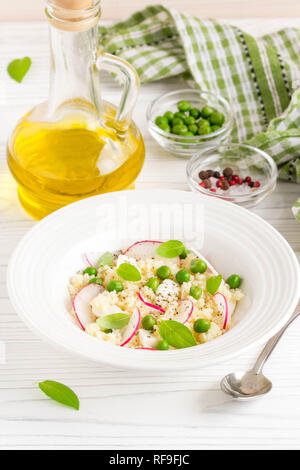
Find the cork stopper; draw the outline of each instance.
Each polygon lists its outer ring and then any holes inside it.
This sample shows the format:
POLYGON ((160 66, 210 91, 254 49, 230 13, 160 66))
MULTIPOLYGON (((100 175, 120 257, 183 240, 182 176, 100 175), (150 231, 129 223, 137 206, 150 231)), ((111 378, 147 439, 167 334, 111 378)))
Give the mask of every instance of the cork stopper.
POLYGON ((53 0, 53 4, 61 8, 67 9, 70 10, 81 10, 93 7, 93 0, 53 0))
POLYGON ((75 32, 82 31, 89 29, 97 24, 101 15, 100 0, 48 0, 47 5, 46 12, 52 26, 62 30, 75 32))

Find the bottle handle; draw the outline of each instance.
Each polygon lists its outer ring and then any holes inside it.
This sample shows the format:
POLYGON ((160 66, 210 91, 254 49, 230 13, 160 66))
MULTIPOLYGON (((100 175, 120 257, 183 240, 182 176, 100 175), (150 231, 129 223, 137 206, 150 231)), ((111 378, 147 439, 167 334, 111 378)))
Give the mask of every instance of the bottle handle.
POLYGON ((98 70, 104 69, 120 78, 124 84, 121 99, 116 114, 115 123, 117 133, 123 134, 126 133, 131 121, 132 113, 136 103, 140 86, 140 79, 135 69, 126 61, 116 56, 107 53, 99 52, 96 63, 98 70))

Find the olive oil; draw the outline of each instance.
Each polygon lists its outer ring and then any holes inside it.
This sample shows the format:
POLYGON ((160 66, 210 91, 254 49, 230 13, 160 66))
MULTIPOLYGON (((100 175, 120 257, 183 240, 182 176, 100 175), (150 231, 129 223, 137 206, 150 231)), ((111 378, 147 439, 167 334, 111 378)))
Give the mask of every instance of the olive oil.
MULTIPOLYGON (((144 144, 139 132, 133 123, 122 139, 112 128, 106 126, 100 127, 92 121, 85 120, 83 115, 70 115, 59 122, 31 122, 29 114, 22 119, 15 129, 7 149, 8 163, 12 173, 19 184, 19 198, 26 211, 35 218, 39 219, 59 208, 76 200, 107 192, 126 189, 132 185, 143 165, 145 153, 144 144)), ((110 112, 111 116, 106 115, 106 123, 113 119, 114 112, 111 107, 110 112)))

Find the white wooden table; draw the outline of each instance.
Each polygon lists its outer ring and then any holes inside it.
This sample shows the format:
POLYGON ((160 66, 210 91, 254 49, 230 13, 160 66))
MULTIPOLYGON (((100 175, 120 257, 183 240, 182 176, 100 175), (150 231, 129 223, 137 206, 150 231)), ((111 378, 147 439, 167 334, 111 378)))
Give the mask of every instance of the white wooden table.
MULTIPOLYGON (((274 389, 269 396, 254 402, 246 403, 233 402, 219 390, 219 381, 226 372, 250 367, 258 352, 257 348, 228 363, 183 373, 173 373, 160 376, 153 373, 139 373, 117 370, 73 357, 44 343, 19 320, 8 299, 5 281, 6 269, 10 254, 20 239, 36 222, 28 217, 18 203, 15 183, 8 170, 5 159, 5 145, 9 132, 17 119, 27 110, 47 97, 48 83, 48 49, 46 25, 41 23, 0 23, 0 153, 1 157, 0 190, 0 340, 6 342, 7 362, 0 367, 0 447, 61 447, 122 449, 127 448, 211 449, 220 448, 275 448, 300 448, 300 324, 295 324, 285 336, 266 368, 266 373, 274 383, 274 389), (50 401, 43 396, 34 383, 45 379, 51 379, 64 382, 76 390, 81 400, 81 409, 79 413, 50 401), (11 59, 28 55, 33 59, 32 69, 21 86, 6 77, 6 65, 11 59)), ((174 79, 143 87, 135 115, 144 135, 147 149, 146 163, 136 185, 141 188, 168 188, 187 189, 185 177, 185 162, 161 150, 150 137, 146 129, 145 108, 149 101, 162 92, 177 88, 179 82, 174 79)), ((300 224, 294 220, 290 208, 300 192, 300 186, 279 183, 276 192, 255 211, 280 231, 300 256, 300 224)), ((300 27, 300 18, 280 20, 233 20, 237 24, 253 34, 270 31, 287 25, 300 27)), ((106 98, 116 102, 118 95, 118 87, 105 82, 106 98)))

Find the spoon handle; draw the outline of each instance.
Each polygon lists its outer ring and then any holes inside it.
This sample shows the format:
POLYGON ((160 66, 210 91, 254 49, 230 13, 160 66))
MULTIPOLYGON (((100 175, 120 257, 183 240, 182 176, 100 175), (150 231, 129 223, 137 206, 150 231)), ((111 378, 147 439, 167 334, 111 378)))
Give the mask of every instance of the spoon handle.
POLYGON ((291 317, 279 332, 269 340, 259 356, 253 368, 253 372, 257 374, 261 373, 264 366, 266 362, 272 353, 280 339, 288 327, 300 314, 300 302, 299 302, 292 316, 291 317))

